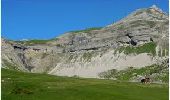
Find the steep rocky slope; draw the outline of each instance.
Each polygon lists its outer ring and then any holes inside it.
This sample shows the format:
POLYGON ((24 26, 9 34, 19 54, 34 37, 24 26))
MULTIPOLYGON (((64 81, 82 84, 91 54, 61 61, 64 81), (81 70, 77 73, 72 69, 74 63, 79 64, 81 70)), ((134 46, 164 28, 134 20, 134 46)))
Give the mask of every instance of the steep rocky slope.
POLYGON ((152 65, 161 63, 164 59, 168 59, 168 30, 169 22, 168 15, 154 5, 153 7, 147 8, 137 10, 129 15, 123 19, 117 22, 102 28, 91 28, 83 30, 70 32, 66 33, 59 37, 49 40, 40 40, 18 41, 13 41, 2 39, 2 63, 3 67, 8 68, 11 66, 16 66, 15 70, 16 69, 36 73, 47 73, 56 75, 69 76, 74 76, 87 77, 89 78, 93 77, 98 78, 100 73, 110 70, 114 69, 118 70, 122 70, 126 69, 130 67, 139 68, 152 65))

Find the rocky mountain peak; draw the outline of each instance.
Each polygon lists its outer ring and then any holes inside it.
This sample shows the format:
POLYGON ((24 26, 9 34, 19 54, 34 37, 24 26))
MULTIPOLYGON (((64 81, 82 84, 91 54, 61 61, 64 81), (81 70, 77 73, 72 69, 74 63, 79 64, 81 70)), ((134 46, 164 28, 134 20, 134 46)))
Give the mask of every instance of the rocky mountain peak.
POLYGON ((163 12, 162 9, 159 8, 155 5, 153 5, 149 8, 152 9, 153 9, 160 12, 163 12))

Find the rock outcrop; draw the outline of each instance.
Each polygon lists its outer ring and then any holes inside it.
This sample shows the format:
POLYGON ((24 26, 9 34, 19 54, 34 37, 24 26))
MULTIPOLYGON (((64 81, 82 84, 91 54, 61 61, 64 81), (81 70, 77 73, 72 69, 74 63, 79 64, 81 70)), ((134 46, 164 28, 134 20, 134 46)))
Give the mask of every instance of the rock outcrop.
POLYGON ((161 10, 155 6, 149 8, 141 9, 137 10, 121 20, 117 22, 102 28, 92 28, 84 30, 66 33, 61 36, 51 40, 41 43, 33 43, 36 41, 12 41, 6 40, 2 38, 2 66, 6 68, 10 65, 16 66, 17 69, 20 70, 37 73, 47 73, 57 75, 72 76, 77 75, 83 77, 98 77, 98 73, 112 69, 122 70, 130 67, 134 67, 139 68, 151 65, 157 63, 157 59, 166 58, 168 57, 168 32, 169 22, 168 15, 161 10), (142 48, 143 45, 151 42, 156 44, 157 48, 149 48, 155 50, 156 55, 151 53, 145 52, 142 48), (124 53, 125 49, 124 47, 131 48, 135 48, 139 47, 138 51, 128 54, 124 53))

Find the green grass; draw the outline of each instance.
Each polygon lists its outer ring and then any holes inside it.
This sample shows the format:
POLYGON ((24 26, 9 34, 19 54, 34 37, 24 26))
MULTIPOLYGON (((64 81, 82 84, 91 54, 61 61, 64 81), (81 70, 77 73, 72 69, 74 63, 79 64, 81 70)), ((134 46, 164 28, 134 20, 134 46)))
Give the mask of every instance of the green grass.
POLYGON ((132 78, 137 76, 135 75, 139 75, 144 76, 146 75, 149 76, 156 73, 159 75, 157 75, 153 78, 152 79, 153 81, 157 81, 162 80, 162 82, 168 83, 169 81, 169 75, 168 68, 164 67, 166 66, 160 65, 161 66, 157 65, 150 65, 152 66, 148 66, 141 68, 137 69, 132 67, 129 68, 124 70, 118 71, 115 69, 109 70, 101 73, 98 75, 102 78, 110 79, 111 78, 116 78, 118 80, 124 81, 128 81, 132 78))
POLYGON ((51 40, 31 40, 23 42, 27 45, 38 44, 44 44, 50 41, 51 40))
POLYGON ((155 48, 156 48, 156 44, 153 42, 149 42, 151 43, 147 43, 140 46, 135 47, 131 46, 124 47, 118 48, 115 52, 119 51, 120 52, 118 53, 123 52, 126 54, 130 54, 134 53, 138 54, 143 53, 149 53, 153 55, 157 54, 156 53, 155 48))
POLYGON ((48 42, 53 41, 58 39, 56 38, 52 38, 54 39, 44 40, 39 40, 37 39, 25 41, 14 41, 16 42, 27 45, 31 45, 40 44, 46 44, 48 42))
POLYGON ((116 28, 118 28, 118 30, 122 30, 126 28, 125 27, 124 25, 120 25, 116 28))
POLYGON ((108 80, 90 79, 62 77, 55 76, 43 74, 39 74, 27 73, 19 72, 11 70, 2 69, 2 80, 4 80, 4 82, 2 82, 2 100, 168 100, 168 85, 150 84, 132 83, 116 81, 108 80))
POLYGON ((99 30, 103 27, 91 27, 93 28, 88 28, 83 30, 71 31, 70 32, 74 33, 85 32, 83 33, 88 33, 93 30, 99 30))
POLYGON ((167 83, 168 81, 169 83, 169 76, 168 71, 163 73, 165 75, 160 75, 162 74, 161 71, 161 67, 163 66, 153 65, 151 66, 149 66, 138 69, 134 69, 134 68, 126 70, 120 71, 117 76, 117 79, 122 80, 129 80, 131 78, 136 76, 137 75, 142 75, 143 76, 148 75, 148 76, 153 74, 155 73, 159 74, 157 73, 161 74, 156 76, 151 80, 157 81, 162 80, 162 81, 167 83), (135 73, 137 74, 134 74, 135 73))

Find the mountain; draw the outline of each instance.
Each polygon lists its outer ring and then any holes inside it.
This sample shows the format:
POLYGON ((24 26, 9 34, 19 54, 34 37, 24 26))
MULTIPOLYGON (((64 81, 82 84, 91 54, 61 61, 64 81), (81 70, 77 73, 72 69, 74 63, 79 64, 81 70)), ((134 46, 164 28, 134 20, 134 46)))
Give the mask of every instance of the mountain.
POLYGON ((162 81, 167 80, 168 76, 168 47, 169 21, 168 17, 170 17, 160 9, 154 5, 149 8, 139 9, 133 12, 129 15, 121 20, 105 27, 99 28, 91 28, 83 30, 74 31, 66 33, 58 37, 48 40, 37 40, 19 41, 15 41, 9 40, 2 38, 2 67, 12 69, 30 72, 35 73, 46 73, 55 75, 68 76, 72 76, 90 78, 103 78, 122 79, 119 77, 127 77, 122 73, 128 73, 129 77, 125 80, 130 80, 134 81, 141 77, 148 75, 154 77, 155 81, 161 80, 162 81), (137 73, 141 71, 142 69, 143 73, 137 73))

